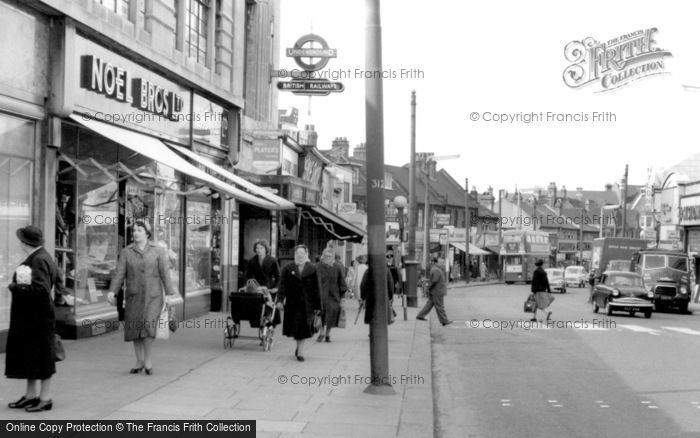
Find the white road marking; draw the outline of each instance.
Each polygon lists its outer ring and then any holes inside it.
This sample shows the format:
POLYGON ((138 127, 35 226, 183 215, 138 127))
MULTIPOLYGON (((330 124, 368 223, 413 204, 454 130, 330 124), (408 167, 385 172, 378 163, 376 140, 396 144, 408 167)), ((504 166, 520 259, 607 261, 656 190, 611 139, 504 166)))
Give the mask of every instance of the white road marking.
POLYGON ((700 402, 696 401, 692 401, 694 402, 691 402, 691 404, 696 405, 700 404, 700 402))
POLYGON ((651 409, 657 409, 658 407, 654 405, 649 405, 648 408, 651 409))
POLYGON ((642 404, 651 404, 651 401, 641 401, 642 404))
POLYGON ((511 399, 502 399, 500 400, 502 403, 506 403, 511 401, 511 399))
POLYGON ((508 407, 512 405, 509 403, 504 403, 503 402, 502 407, 508 407))
POLYGON ((700 335, 700 331, 682 327, 660 327, 663 329, 677 332, 692 335, 700 335))
POLYGON ((602 404, 598 406, 602 407, 600 408, 609 408, 609 405, 602 404))
POLYGON ((659 336, 660 332, 656 330, 641 326, 635 325, 618 324, 617 327, 623 328, 636 332, 642 332, 647 333, 651 335, 659 336))
POLYGON ((552 407, 563 407, 563 406, 559 404, 556 404, 552 405, 552 407))
POLYGON ((548 403, 557 403, 557 400, 548 400, 548 403))
POLYGON ((596 401, 595 403, 599 404, 603 404, 605 402, 601 400, 596 401))

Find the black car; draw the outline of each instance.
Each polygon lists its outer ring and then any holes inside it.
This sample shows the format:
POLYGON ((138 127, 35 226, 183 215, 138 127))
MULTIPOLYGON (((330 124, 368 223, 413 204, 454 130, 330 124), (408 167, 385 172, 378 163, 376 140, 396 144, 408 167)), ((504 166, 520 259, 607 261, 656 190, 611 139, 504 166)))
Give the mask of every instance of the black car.
POLYGON ((653 300, 654 296, 653 292, 649 292, 645 289, 643 279, 639 274, 631 272, 613 271, 607 271, 602 274, 600 282, 595 285, 593 296, 593 312, 597 313, 600 308, 605 308, 607 315, 612 315, 613 311, 620 311, 629 312, 630 316, 634 316, 636 312, 642 312, 646 318, 650 318, 653 310, 653 300))

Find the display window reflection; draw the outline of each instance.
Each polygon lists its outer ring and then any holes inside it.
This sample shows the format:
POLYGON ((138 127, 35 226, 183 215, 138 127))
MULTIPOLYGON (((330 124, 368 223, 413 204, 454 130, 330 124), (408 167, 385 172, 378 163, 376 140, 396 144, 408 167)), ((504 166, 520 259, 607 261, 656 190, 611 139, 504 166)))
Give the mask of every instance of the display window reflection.
POLYGON ((208 288, 210 286, 211 244, 211 202, 205 198, 200 199, 187 199, 187 212, 185 220, 187 229, 185 283, 186 291, 191 291, 208 288))

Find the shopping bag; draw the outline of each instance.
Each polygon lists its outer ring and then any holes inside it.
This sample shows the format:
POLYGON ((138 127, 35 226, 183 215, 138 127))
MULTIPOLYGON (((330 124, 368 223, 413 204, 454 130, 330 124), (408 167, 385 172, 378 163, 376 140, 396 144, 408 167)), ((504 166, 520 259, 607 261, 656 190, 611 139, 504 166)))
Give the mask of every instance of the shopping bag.
POLYGON ((66 357, 65 351, 62 342, 61 337, 57 334, 55 334, 55 361, 63 361, 66 357))
POLYGON ((535 299, 534 294, 530 294, 526 300, 524 304, 524 312, 527 313, 531 313, 535 311, 536 303, 535 299))
POLYGON ((338 322, 337 328, 346 328, 346 313, 344 308, 342 307, 341 306, 338 322))
POLYGON ((312 329, 314 334, 318 333, 321 330, 322 326, 322 321, 320 312, 316 312, 314 315, 313 325, 312 329))
POLYGON ((157 321, 156 330, 156 339, 168 339, 170 334, 169 315, 168 306, 164 304, 157 321))

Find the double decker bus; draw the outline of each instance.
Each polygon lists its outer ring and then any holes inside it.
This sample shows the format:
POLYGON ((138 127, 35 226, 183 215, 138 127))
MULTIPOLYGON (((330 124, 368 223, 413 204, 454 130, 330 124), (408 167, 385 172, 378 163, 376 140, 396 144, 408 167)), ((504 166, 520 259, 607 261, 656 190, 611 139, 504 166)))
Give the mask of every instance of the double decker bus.
POLYGON ((535 268, 535 262, 539 259, 543 259, 546 264, 549 259, 550 251, 549 235, 547 232, 523 230, 509 230, 503 232, 503 238, 501 252, 504 262, 504 279, 507 284, 513 284, 514 282, 521 281, 528 283, 532 280, 532 274, 535 268))

